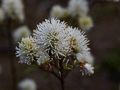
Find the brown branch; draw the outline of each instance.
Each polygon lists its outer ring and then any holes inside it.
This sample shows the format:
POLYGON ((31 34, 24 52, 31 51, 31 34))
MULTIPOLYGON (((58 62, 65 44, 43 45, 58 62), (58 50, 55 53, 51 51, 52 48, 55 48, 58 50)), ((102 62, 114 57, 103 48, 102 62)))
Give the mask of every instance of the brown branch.
POLYGON ((60 79, 61 82, 62 90, 64 90, 64 69, 62 63, 63 60, 61 60, 63 59, 59 60, 59 65, 61 69, 60 71, 61 73, 61 81, 60 79))
POLYGON ((60 80, 61 80, 60 76, 53 71, 53 69, 51 70, 45 69, 41 66, 38 68, 41 69, 43 71, 48 72, 52 74, 57 78, 60 80))
POLYGON ((65 73, 64 78, 66 78, 71 71, 72 70, 66 70, 65 73))
POLYGON ((59 71, 60 69, 56 64, 52 63, 51 63, 49 64, 53 65, 53 67, 57 68, 59 71))
POLYGON ((60 80, 62 79, 56 74, 56 73, 52 71, 51 74, 52 74, 60 80))

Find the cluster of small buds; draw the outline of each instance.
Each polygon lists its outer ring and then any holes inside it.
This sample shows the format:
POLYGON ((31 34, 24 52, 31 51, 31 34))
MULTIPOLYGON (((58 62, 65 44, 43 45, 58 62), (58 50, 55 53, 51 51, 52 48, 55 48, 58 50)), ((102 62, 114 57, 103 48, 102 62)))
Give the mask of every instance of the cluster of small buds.
POLYGON ((74 24, 71 25, 76 26, 73 22, 70 21, 72 21, 72 20, 79 23, 76 25, 79 26, 82 30, 86 31, 92 28, 93 26, 93 22, 90 16, 87 15, 89 10, 88 3, 86 0, 70 0, 68 4, 67 8, 64 8, 59 5, 57 5, 53 6, 52 11, 51 9, 50 17, 58 18, 66 21, 71 24, 72 23, 74 24))
POLYGON ((84 16, 88 13, 89 9, 88 6, 88 2, 85 0, 70 0, 70 2, 68 4, 68 12, 69 12, 71 16, 75 17, 76 16, 84 16))
POLYGON ((67 70, 69 69, 73 69, 73 68, 78 67, 85 71, 85 73, 89 74, 93 74, 93 67, 89 64, 87 62, 89 62, 89 59, 84 57, 89 56, 90 52, 89 53, 90 48, 88 46, 88 42, 89 42, 83 32, 76 28, 73 28, 69 26, 64 22, 62 22, 59 20, 52 18, 50 20, 46 20, 38 25, 37 24, 37 29, 33 31, 33 37, 31 37, 23 38, 16 49, 17 50, 16 54, 20 57, 20 61, 19 62, 23 63, 39 65, 40 66, 43 68, 43 67, 47 70, 51 70, 55 67, 59 67, 58 63, 62 61, 63 68, 67 70), (82 54, 81 61, 79 55, 79 54, 82 54), (84 64, 81 62, 85 61, 86 62, 84 65, 81 64, 84 64), (82 65, 82 68, 80 66, 82 65), (70 68, 71 66, 72 68, 70 68), (83 59, 84 58, 86 59, 83 59))
POLYGON ((23 38, 27 37, 31 35, 31 32, 29 28, 25 25, 24 26, 18 27, 18 28, 14 30, 13 35, 13 39, 15 43, 18 42, 23 38))
POLYGON ((8 17, 12 19, 21 21, 22 23, 24 20, 24 9, 23 11, 24 7, 22 1, 23 0, 2 0, 1 8, 4 12, 4 16, 6 16, 6 19, 8 17))
POLYGON ((37 90, 37 87, 35 82, 33 81, 35 80, 30 79, 26 79, 18 83, 18 89, 21 90, 37 90))

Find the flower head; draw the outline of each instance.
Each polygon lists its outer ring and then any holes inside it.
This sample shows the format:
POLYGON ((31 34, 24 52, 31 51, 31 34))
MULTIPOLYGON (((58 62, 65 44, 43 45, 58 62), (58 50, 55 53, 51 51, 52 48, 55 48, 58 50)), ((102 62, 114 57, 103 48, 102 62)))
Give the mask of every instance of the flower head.
POLYGON ((57 5, 53 7, 52 6, 51 14, 50 12, 50 17, 51 17, 54 18, 52 17, 57 18, 63 18, 68 16, 68 12, 67 9, 60 7, 62 6, 57 5))
POLYGON ((26 79, 22 81, 18 84, 18 88, 21 90, 37 90, 37 87, 35 82, 31 79, 26 79))
POLYGON ((22 2, 22 0, 2 0, 2 7, 5 12, 7 16, 13 19, 20 19, 18 20, 23 21, 24 20, 24 16, 23 7, 24 9, 22 2))
POLYGON ((78 22, 80 26, 83 30, 88 30, 92 28, 93 26, 93 22, 91 18, 92 17, 87 16, 83 16, 79 18, 78 22))
POLYGON ((89 64, 84 61, 82 61, 80 67, 81 68, 82 68, 81 72, 82 70, 82 75, 86 74, 90 75, 94 73, 93 69, 95 69, 90 65, 92 64, 89 64))
POLYGON ((16 42, 20 41, 23 37, 27 37, 31 35, 31 32, 27 26, 22 26, 18 28, 13 32, 13 38, 15 42, 16 42))
POLYGON ((50 60, 50 56, 44 51, 39 50, 37 54, 35 55, 39 58, 37 58, 37 63, 40 65, 46 63, 44 62, 49 62, 50 60))
POLYGON ((80 62, 84 61, 89 63, 92 64, 94 63, 94 59, 92 55, 89 53, 82 53, 84 54, 78 53, 76 56, 78 61, 80 62))
POLYGON ((16 50, 16 56, 19 57, 20 57, 20 59, 19 63, 26 63, 30 65, 31 64, 35 62, 36 65, 36 62, 39 66, 40 65, 44 63, 49 60, 49 56, 46 54, 48 53, 46 53, 41 50, 37 48, 37 44, 35 43, 35 39, 31 37, 25 37, 27 38, 22 38, 21 43, 19 43, 19 47, 16 47, 17 52, 16 50))
POLYGON ((69 42, 70 47, 75 54, 80 53, 87 52, 89 52, 87 51, 91 49, 87 47, 89 46, 87 46, 89 41, 87 40, 84 34, 85 33, 81 31, 76 28, 68 27, 67 30, 69 33, 68 32, 69 38, 69 40, 70 44, 69 42))
POLYGON ((69 4, 68 5, 68 10, 71 16, 75 17, 76 16, 82 16, 87 14, 88 10, 88 2, 85 0, 70 0, 69 4))
POLYGON ((24 63, 31 64, 35 59, 36 61, 37 56, 36 58, 37 51, 38 52, 36 48, 37 47, 36 43, 33 42, 35 41, 34 38, 30 37, 25 37, 27 38, 22 38, 21 43, 19 43, 19 47, 16 47, 17 52, 16 50, 16 52, 17 56, 16 54, 17 58, 19 56, 20 57, 20 61, 18 62, 22 63, 24 63))
POLYGON ((64 22, 60 22, 60 20, 57 20, 52 18, 51 20, 45 20, 45 22, 41 23, 38 25, 36 31, 35 29, 33 34, 35 39, 36 39, 35 41, 38 46, 38 48, 43 49, 47 52, 52 55, 54 55, 58 57, 60 56, 58 55, 65 56, 66 54, 69 50, 68 42, 67 40, 67 36, 66 27, 67 27, 65 23, 64 22))

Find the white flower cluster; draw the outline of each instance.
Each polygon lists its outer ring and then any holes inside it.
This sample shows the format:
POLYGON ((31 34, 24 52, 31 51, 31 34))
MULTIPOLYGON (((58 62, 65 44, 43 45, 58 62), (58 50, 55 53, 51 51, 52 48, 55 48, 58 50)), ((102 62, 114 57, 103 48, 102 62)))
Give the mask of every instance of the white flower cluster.
POLYGON ((20 57, 20 59, 19 63, 26 63, 30 65, 30 64, 34 63, 38 63, 39 65, 43 63, 44 62, 50 58, 48 57, 47 56, 47 55, 41 51, 42 50, 37 49, 37 46, 35 42, 34 44, 35 40, 35 39, 31 37, 25 37, 27 38, 22 38, 21 43, 19 43, 19 47, 20 48, 16 47, 17 52, 16 50, 17 57, 20 57))
MULTIPOLYGON (((80 64, 83 60, 87 62, 87 60, 82 58, 90 54, 89 51, 90 50, 88 47, 88 41, 85 36, 83 32, 76 28, 73 28, 66 25, 65 22, 62 22, 59 20, 53 18, 49 20, 46 20, 38 25, 36 30, 34 30, 33 34, 33 38, 31 37, 23 38, 21 42, 20 44, 19 42, 19 47, 15 49, 17 50, 16 55, 20 57, 20 61, 18 62, 25 63, 29 64, 36 63, 39 65, 47 63, 51 64, 50 63, 50 62, 54 63, 54 60, 59 60, 64 59, 63 62, 63 66, 67 67, 68 65, 72 65, 73 67, 80 66, 80 64), (71 60, 71 59, 68 60, 69 56, 70 57, 72 56, 75 58, 71 60), (81 60, 79 60, 79 54, 81 54, 82 55, 81 60), (68 62, 67 63, 67 64, 64 63, 68 62)), ((88 68, 86 69, 89 71, 88 68)), ((91 72, 88 72, 88 73, 89 74, 91 72)), ((92 70, 91 68, 90 70, 92 70)))
POLYGON ((91 17, 87 16, 83 16, 79 18, 78 21, 78 22, 80 26, 83 30, 88 30, 93 27, 93 23, 91 17))
POLYGON ((75 16, 83 16, 87 14, 89 10, 88 6, 88 2, 85 0, 70 0, 69 4, 68 5, 68 10, 71 16, 72 14, 73 18, 75 16))
POLYGON ((68 39, 67 35, 68 33, 66 30, 66 24, 64 22, 60 22, 60 20, 50 19, 52 20, 46 20, 45 22, 41 23, 38 25, 36 31, 35 29, 33 34, 36 41, 35 40, 36 44, 37 42, 38 48, 43 49, 47 52, 51 53, 51 54, 59 57, 59 55, 64 56, 66 55, 68 51, 70 51, 68 39))
POLYGON ((20 82, 19 82, 18 86, 19 90, 37 90, 37 87, 35 82, 31 79, 26 79, 24 80, 20 82))
POLYGON ((21 43, 19 43, 19 48, 16 47, 17 52, 16 52, 18 57, 19 55, 20 57, 20 61, 18 62, 23 63, 31 64, 35 59, 36 61, 37 48, 36 50, 37 45, 33 42, 35 41, 32 37, 28 37, 26 38, 22 38, 21 43))
POLYGON ((67 9, 64 8, 59 5, 55 5, 52 9, 50 15, 50 17, 55 17, 60 18, 67 17, 68 16, 68 12, 67 9))
POLYGON ((31 31, 29 29, 25 24, 24 26, 18 27, 15 31, 14 29, 13 36, 13 40, 16 42, 20 41, 22 38, 27 37, 31 35, 31 31))
POLYGON ((86 0, 70 0, 68 4, 68 7, 66 8, 64 8, 59 5, 57 5, 53 6, 52 11, 51 9, 50 17, 54 17, 62 19, 64 19, 69 22, 69 19, 75 19, 78 24, 82 29, 86 31, 92 28, 93 27, 93 23, 91 17, 89 16, 87 16, 89 10, 88 3, 86 0))
POLYGON ((2 0, 2 5, 1 5, 4 12, 5 12, 6 16, 7 16, 13 19, 17 19, 21 21, 24 21, 24 10, 22 9, 24 9, 23 5, 22 0, 2 0))

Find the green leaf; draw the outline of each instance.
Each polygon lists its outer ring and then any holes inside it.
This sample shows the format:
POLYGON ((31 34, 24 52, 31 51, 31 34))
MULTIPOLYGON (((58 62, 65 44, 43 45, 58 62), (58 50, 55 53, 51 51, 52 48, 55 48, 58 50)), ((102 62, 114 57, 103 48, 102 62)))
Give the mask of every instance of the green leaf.
POLYGON ((106 6, 108 7, 105 8, 105 10, 108 14, 112 14, 112 15, 116 13, 118 10, 116 6, 117 5, 110 4, 106 6))
POLYGON ((74 69, 73 68, 73 66, 72 65, 68 65, 63 67, 68 70, 74 69))
POLYGON ((118 47, 120 46, 116 47, 103 53, 103 56, 105 63, 106 66, 110 68, 108 69, 114 69, 114 71, 120 72, 120 47, 118 47))

